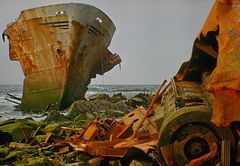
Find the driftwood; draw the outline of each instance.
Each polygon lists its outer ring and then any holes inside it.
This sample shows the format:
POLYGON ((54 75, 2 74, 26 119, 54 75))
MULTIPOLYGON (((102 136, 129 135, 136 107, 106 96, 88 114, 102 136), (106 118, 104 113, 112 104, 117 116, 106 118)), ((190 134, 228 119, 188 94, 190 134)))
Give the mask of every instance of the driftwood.
POLYGON ((6 94, 12 99, 16 100, 21 101, 21 98, 15 96, 8 93, 6 94))
POLYGON ((9 99, 7 98, 3 98, 6 100, 15 104, 19 105, 20 103, 17 102, 9 99))

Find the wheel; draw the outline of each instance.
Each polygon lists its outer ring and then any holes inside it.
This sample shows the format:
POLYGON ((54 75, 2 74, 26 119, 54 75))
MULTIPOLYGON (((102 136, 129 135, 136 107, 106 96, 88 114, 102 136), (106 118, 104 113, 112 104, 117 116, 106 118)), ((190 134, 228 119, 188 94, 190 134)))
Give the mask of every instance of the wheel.
POLYGON ((171 162, 175 165, 184 165, 188 164, 191 160, 196 159, 208 153, 213 150, 213 145, 214 143, 218 145, 218 138, 214 132, 209 128, 203 125, 199 124, 190 124, 183 126, 175 132, 172 138, 171 139, 172 147, 171 145, 172 151, 171 162))

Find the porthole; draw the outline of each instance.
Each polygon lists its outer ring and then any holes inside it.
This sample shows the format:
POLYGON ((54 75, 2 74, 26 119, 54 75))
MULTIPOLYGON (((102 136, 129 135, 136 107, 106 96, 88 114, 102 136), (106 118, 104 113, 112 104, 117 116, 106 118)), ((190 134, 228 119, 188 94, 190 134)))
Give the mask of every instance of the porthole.
POLYGON ((58 55, 61 56, 63 55, 63 51, 62 50, 58 48, 57 50, 56 50, 58 55))

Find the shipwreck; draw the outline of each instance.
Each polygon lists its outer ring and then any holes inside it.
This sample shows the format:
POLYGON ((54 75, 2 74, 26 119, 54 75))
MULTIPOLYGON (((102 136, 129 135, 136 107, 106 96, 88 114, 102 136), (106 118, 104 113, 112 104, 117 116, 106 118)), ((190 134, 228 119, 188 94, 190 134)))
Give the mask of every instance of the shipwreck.
POLYGON ((108 48, 116 28, 110 18, 100 10, 95 7, 86 4, 76 3, 69 3, 35 8, 22 11, 19 17, 15 22, 8 25, 2 36, 4 41, 6 36, 9 40, 9 45, 10 59, 14 61, 20 61, 21 66, 25 76, 23 91, 23 95, 21 101, 21 109, 26 110, 33 110, 46 109, 50 107, 60 109, 64 109, 70 105, 75 101, 80 99, 84 99, 88 84, 97 74, 101 75, 108 71, 121 62, 119 55, 111 53, 108 48))
MULTIPOLYGON (((26 125, 26 120, 22 120, 17 123, 19 127, 10 128, 15 121, 11 120, 1 124, 0 131, 3 136, 2 143, 7 145, 12 141, 7 137, 12 137, 14 141, 35 143, 35 148, 43 152, 50 147, 54 155, 48 155, 48 160, 56 165, 65 162, 64 157, 77 158, 77 153, 90 155, 92 160, 88 160, 88 164, 97 165, 95 164, 109 165, 130 165, 135 160, 148 160, 151 165, 185 166, 220 165, 225 166, 236 165, 240 165, 240 116, 239 112, 240 102, 240 73, 239 66, 240 61, 239 50, 240 28, 239 24, 240 2, 233 0, 216 0, 214 5, 207 18, 203 27, 193 43, 192 55, 189 61, 183 63, 176 75, 168 83, 165 79, 160 86, 148 107, 138 107, 129 112, 125 115, 116 119, 93 116, 93 120, 78 128, 69 126, 58 126, 60 130, 56 133, 47 130, 42 129, 36 125, 33 130, 33 121, 27 122, 32 125, 26 125), (44 135, 42 140, 36 142, 36 134, 44 135), (15 135, 10 129, 21 131, 15 135)), ((76 79, 73 74, 79 70, 70 65, 67 71, 67 75, 66 84, 73 79, 74 84, 76 79)), ((14 24, 6 30, 4 34, 10 36, 10 47, 12 41, 9 31, 14 24)), ((63 89, 74 94, 73 89, 67 89, 71 83, 65 85, 63 89)), ((121 62, 118 57, 114 62, 121 62)), ((80 56, 74 54, 77 59, 80 56)), ((8 160, 8 154, 4 160, 8 160)), ((74 64, 75 59, 70 61, 74 64)), ((18 55, 15 51, 13 55, 18 55)), ((109 69, 115 65, 110 65, 109 69)), ((46 26, 52 26, 50 23, 46 26)), ((10 49, 13 51, 17 49, 10 49)))

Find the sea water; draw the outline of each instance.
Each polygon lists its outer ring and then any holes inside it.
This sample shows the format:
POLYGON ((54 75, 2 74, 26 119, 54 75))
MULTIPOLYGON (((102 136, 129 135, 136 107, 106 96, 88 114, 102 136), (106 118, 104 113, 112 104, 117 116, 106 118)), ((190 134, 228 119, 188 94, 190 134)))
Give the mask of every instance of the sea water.
MULTIPOLYGON (((4 98, 9 98, 7 95, 8 93, 17 97, 21 98, 22 94, 22 85, 0 85, 0 121, 3 121, 9 119, 15 118, 19 118, 32 117, 33 119, 40 120, 46 117, 38 114, 23 114, 22 112, 18 111, 15 110, 15 107, 17 104, 8 101, 4 98)), ((97 93, 105 93, 110 95, 111 96, 117 93, 121 93, 127 97, 130 98, 134 96, 139 93, 150 93, 155 92, 158 86, 156 85, 89 85, 88 90, 86 94, 86 98, 97 93)))

